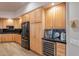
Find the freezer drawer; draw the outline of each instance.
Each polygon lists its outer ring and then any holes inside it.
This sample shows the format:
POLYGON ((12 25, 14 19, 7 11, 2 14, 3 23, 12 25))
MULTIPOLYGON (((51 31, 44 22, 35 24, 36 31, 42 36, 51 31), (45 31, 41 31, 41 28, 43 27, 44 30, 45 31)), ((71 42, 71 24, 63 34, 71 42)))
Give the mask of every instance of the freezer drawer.
POLYGON ((29 40, 22 39, 21 44, 22 47, 27 49, 30 50, 30 44, 29 40))

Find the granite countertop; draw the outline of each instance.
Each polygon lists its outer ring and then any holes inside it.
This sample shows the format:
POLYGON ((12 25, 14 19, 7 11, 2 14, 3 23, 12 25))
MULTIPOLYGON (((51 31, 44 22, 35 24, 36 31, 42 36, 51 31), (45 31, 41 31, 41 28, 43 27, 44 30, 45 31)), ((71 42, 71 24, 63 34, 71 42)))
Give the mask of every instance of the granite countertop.
POLYGON ((48 41, 57 42, 61 43, 66 44, 66 41, 57 40, 51 39, 50 40, 45 38, 41 38, 48 41))
POLYGON ((4 29, 0 29, 0 34, 21 34, 21 29, 16 29, 12 30, 4 29))

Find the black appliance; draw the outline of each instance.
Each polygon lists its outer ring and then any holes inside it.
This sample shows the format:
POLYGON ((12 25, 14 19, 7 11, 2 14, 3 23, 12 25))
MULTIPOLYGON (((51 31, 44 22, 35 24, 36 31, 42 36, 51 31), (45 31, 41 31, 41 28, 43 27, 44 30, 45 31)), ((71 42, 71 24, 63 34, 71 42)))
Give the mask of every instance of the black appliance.
POLYGON ((55 54, 55 42, 50 41, 46 40, 43 40, 43 54, 47 56, 54 56, 55 54))
POLYGON ((21 41, 21 45, 22 47, 27 49, 30 50, 30 26, 29 22, 23 22, 22 25, 22 30, 21 34, 22 38, 21 41))

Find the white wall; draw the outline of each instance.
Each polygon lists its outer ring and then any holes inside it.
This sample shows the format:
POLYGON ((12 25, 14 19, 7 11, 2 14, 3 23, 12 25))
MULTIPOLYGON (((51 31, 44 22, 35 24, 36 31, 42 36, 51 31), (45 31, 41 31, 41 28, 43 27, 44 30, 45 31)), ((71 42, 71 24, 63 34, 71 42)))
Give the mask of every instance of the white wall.
POLYGON ((0 17, 9 18, 13 18, 14 16, 14 12, 4 11, 0 11, 0 17))
POLYGON ((76 31, 71 28, 71 21, 76 19, 79 20, 79 3, 77 1, 76 3, 74 2, 75 3, 71 2, 68 4, 69 9, 68 7, 68 15, 67 13, 68 19, 66 19, 68 23, 66 24, 67 26, 67 34, 68 34, 67 37, 67 55, 72 56, 79 56, 79 30, 76 31), (68 33, 68 32, 69 32, 70 33, 68 33))

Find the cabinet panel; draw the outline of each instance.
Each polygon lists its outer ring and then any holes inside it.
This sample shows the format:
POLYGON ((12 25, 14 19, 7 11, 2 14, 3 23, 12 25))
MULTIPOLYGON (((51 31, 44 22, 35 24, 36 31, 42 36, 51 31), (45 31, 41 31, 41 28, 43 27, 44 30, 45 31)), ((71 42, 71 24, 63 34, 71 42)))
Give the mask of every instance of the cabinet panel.
POLYGON ((0 43, 2 38, 1 34, 0 33, 0 43))
POLYGON ((0 26, 1 30, 3 26, 2 21, 4 20, 0 19, 0 26))
POLYGON ((41 25, 43 24, 40 23, 32 23, 30 26, 30 46, 32 50, 42 55, 42 29, 41 25))
POLYGON ((35 30, 35 24, 33 23, 34 24, 30 24, 30 45, 31 49, 35 51, 36 49, 36 41, 35 38, 36 40, 35 33, 36 33, 35 30))
POLYGON ((38 22, 42 22, 42 8, 37 8, 39 9, 34 10, 31 12, 30 13, 30 22, 33 23, 38 22))
POLYGON ((22 22, 25 22, 30 21, 29 17, 29 13, 22 16, 22 22))
POLYGON ((25 15, 26 17, 26 21, 30 21, 29 17, 29 13, 25 15))
POLYGON ((61 4, 60 4, 56 6, 55 7, 55 12, 56 10, 55 15, 55 28, 62 29, 60 28, 64 29, 65 27, 65 19, 66 21, 65 16, 65 11, 66 13, 65 8, 65 4, 63 3, 61 4))
POLYGON ((18 35, 17 33, 17 38, 16 42, 20 44, 21 44, 21 35, 18 35))
POLYGON ((42 22, 42 8, 38 8, 40 9, 36 9, 35 12, 35 22, 42 22))
POLYGON ((31 12, 30 13, 30 23, 34 23, 35 21, 35 16, 36 18, 35 14, 35 10, 31 12))
POLYGON ((65 56, 66 52, 66 44, 60 43, 56 43, 56 55, 59 56, 65 56))
POLYGON ((53 20, 53 15, 52 17, 53 13, 53 8, 49 8, 51 9, 46 9, 46 13, 45 17, 46 15, 45 24, 45 28, 47 29, 51 29, 53 25, 52 26, 53 20))
POLYGON ((43 50, 42 45, 42 26, 41 25, 43 24, 39 23, 37 23, 35 24, 35 28, 36 34, 35 32, 36 39, 35 37, 36 45, 36 52, 42 55, 42 48, 43 50))
POLYGON ((46 13, 45 17, 46 15, 45 24, 45 28, 48 29, 54 28, 57 29, 65 29, 65 24, 66 20, 65 22, 66 18, 65 20, 66 14, 66 10, 65 10, 66 8, 66 4, 64 3, 60 3, 62 4, 59 4, 55 6, 51 7, 47 9, 46 8, 46 13))

